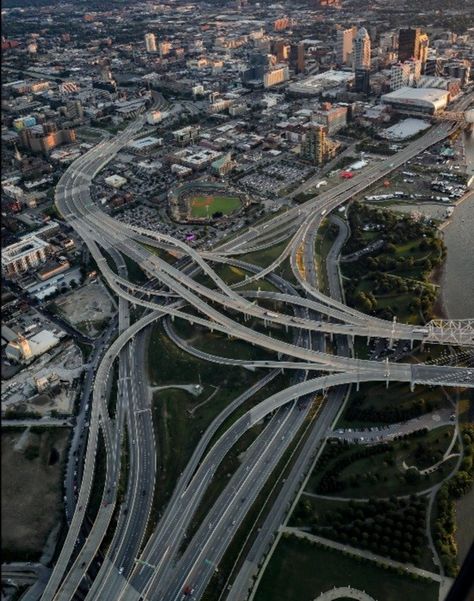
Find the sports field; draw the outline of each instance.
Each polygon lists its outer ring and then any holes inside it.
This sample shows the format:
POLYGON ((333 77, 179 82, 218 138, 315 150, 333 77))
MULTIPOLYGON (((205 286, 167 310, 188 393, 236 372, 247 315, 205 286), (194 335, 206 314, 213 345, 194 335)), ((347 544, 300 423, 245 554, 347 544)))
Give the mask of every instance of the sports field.
POLYGON ((224 215, 227 215, 239 209, 241 205, 241 201, 237 196, 217 195, 196 195, 190 199, 191 216, 196 218, 211 217, 215 212, 220 212, 224 215))

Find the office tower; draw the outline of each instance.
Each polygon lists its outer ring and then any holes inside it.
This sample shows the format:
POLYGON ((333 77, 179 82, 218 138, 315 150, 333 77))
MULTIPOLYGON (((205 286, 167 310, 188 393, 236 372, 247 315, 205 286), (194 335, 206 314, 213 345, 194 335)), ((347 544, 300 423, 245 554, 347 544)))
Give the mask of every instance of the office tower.
POLYGON ((337 64, 350 66, 352 62, 352 55, 353 43, 356 32, 355 28, 353 27, 348 29, 342 30, 338 30, 336 36, 336 58, 337 64))
POLYGON ((428 58, 429 44, 429 38, 427 34, 421 34, 419 37, 419 53, 415 58, 421 61, 422 67, 423 69, 428 58))
POLYGON ((360 67, 355 69, 355 91, 358 93, 369 94, 370 90, 370 69, 366 67, 360 67))
POLYGON ((290 66, 296 74, 303 73, 305 69, 305 47, 303 42, 296 44, 292 44, 290 50, 290 66))
POLYGON ((365 68, 370 69, 371 61, 371 43, 369 35, 366 29, 362 27, 358 31, 353 42, 353 67, 354 71, 361 68, 365 68))
POLYGON ((249 62, 249 68, 244 71, 242 76, 244 82, 255 81, 263 82, 264 74, 271 68, 272 64, 272 55, 267 54, 258 52, 255 52, 250 55, 249 62))
POLYGON ((285 61, 289 59, 290 51, 290 45, 286 42, 282 40, 277 40, 272 42, 271 47, 271 53, 275 55, 277 59, 277 62, 281 62, 285 61))
POLYGON ((157 51, 156 38, 154 34, 152 33, 149 33, 145 34, 145 40, 146 50, 148 53, 152 53, 157 51))
POLYGON ((398 57, 399 61, 403 62, 412 58, 420 59, 420 28, 407 28, 399 30, 398 57))

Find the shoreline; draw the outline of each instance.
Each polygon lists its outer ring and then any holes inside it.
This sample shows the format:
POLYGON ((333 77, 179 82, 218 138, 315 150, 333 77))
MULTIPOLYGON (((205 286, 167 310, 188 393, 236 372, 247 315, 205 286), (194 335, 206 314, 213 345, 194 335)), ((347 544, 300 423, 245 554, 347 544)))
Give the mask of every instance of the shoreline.
MULTIPOLYGON (((435 268, 430 276, 430 281, 434 284, 438 285, 438 295, 433 307, 433 313, 441 319, 449 319, 450 317, 445 296, 445 292, 443 282, 445 276, 447 259, 446 258, 442 265, 435 268)), ((440 234, 444 239, 444 231, 451 223, 456 211, 454 210, 451 216, 450 216, 437 227, 440 234)), ((463 196, 451 204, 456 208, 469 199, 474 195, 474 190, 468 190, 463 196)))
MULTIPOLYGON (((461 204, 465 202, 467 200, 473 195, 474 195, 474 190, 468 190, 462 197, 457 200, 452 202, 451 206, 457 207, 461 204)), ((438 226, 438 230, 442 231, 450 224, 455 211, 453 211, 452 215, 449 217, 438 226)))
POLYGON ((441 265, 436 267, 431 273, 429 279, 430 283, 435 284, 438 288, 438 294, 436 299, 433 305, 433 313, 436 318, 443 319, 449 319, 446 301, 444 297, 444 293, 443 288, 441 284, 445 272, 446 266, 446 259, 441 265))

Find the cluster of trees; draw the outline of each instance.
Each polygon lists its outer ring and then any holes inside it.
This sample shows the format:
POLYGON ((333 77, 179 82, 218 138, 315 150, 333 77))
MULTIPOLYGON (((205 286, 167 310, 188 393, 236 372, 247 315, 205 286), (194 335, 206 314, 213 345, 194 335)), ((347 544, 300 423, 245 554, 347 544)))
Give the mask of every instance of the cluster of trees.
POLYGON ((357 421, 387 423, 395 423, 405 421, 430 412, 440 407, 440 402, 436 400, 426 400, 422 398, 417 399, 409 405, 404 405, 395 404, 389 407, 378 409, 375 405, 370 405, 366 407, 362 406, 366 398, 364 395, 356 395, 352 401, 345 415, 345 419, 349 421, 357 421))
POLYGON ((395 154, 395 151, 390 149, 389 143, 375 143, 367 141, 363 141, 356 145, 356 150, 361 151, 370 152, 383 155, 391 155, 395 154))
POLYGON ((426 543, 425 527, 426 515, 425 502, 420 498, 413 496, 408 499, 372 500, 365 503, 350 501, 347 505, 336 510, 326 512, 321 520, 317 516, 311 525, 312 531, 316 534, 371 551, 391 558, 398 561, 416 563, 420 561, 422 550, 426 543))
MULTIPOLYGON (((389 463, 395 462, 392 456, 393 448, 389 445, 384 443, 371 446, 358 446, 356 450, 349 454, 343 454, 339 459, 333 460, 327 467, 317 485, 316 490, 318 494, 323 494, 340 492, 346 488, 348 484, 355 487, 359 486, 360 482, 364 480, 371 483, 375 483, 380 479, 380 475, 374 472, 369 472, 351 477, 346 480, 342 480, 340 476, 343 470, 353 463, 361 459, 375 455, 382 454, 386 455, 386 461, 389 463)), ((327 465, 330 455, 323 453, 319 463, 320 466, 327 465)), ((347 445, 335 444, 328 446, 334 449, 341 449, 347 445)))
POLYGON ((385 319, 390 319, 397 314, 397 307, 387 306, 379 307, 377 296, 394 295, 411 293, 407 308, 413 314, 422 313, 425 321, 429 321, 433 316, 433 308, 436 298, 436 291, 416 281, 411 274, 414 268, 421 271, 421 278, 426 279, 433 268, 441 264, 446 255, 446 249, 443 241, 437 237, 437 232, 435 226, 415 221, 407 216, 400 216, 391 211, 378 209, 356 202, 348 213, 351 227, 351 237, 346 248, 346 252, 354 252, 366 246, 367 242, 363 235, 363 227, 367 224, 377 224, 385 242, 379 249, 351 264, 351 278, 346 284, 346 297, 349 304, 367 313, 374 314, 385 319), (397 256, 397 245, 415 241, 421 238, 418 248, 425 255, 417 258, 411 256, 397 256), (371 282, 372 287, 370 292, 358 290, 361 279, 371 282), (403 277, 404 272, 408 272, 408 277, 403 277))
POLYGON ((433 530, 435 543, 447 575, 455 578, 458 571, 457 556, 457 548, 455 540, 456 523, 455 500, 459 499, 472 488, 474 476, 473 460, 474 454, 474 425, 470 424, 464 428, 462 439, 463 441, 464 457, 460 469, 452 479, 444 483, 438 493, 436 501, 437 505, 437 517, 435 521, 433 530))

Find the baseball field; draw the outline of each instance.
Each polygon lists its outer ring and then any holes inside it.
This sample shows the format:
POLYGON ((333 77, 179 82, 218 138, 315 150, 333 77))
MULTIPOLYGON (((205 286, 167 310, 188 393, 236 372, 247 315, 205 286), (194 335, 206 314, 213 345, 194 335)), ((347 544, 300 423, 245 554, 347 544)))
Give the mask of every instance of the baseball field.
POLYGON ((211 217, 214 213, 219 212, 225 215, 227 215, 239 209, 241 205, 241 201, 237 196, 221 195, 196 195, 190 199, 191 216, 195 218, 211 217))

